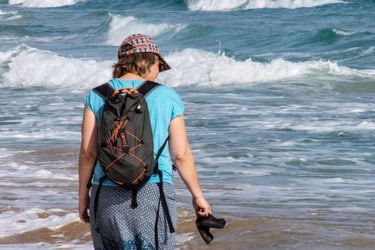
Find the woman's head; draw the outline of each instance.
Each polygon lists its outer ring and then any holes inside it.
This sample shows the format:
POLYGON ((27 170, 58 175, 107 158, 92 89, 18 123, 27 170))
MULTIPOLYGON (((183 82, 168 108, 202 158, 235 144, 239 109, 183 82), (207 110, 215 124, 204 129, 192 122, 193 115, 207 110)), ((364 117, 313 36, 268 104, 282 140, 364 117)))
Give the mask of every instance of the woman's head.
POLYGON ((117 78, 122 76, 127 73, 133 73, 138 75, 144 78, 149 74, 151 70, 151 66, 158 62, 159 62, 159 72, 161 72, 170 69, 170 67, 162 57, 159 50, 157 45, 149 36, 141 34, 135 34, 126 38, 118 48, 118 62, 114 64, 113 77, 117 78))

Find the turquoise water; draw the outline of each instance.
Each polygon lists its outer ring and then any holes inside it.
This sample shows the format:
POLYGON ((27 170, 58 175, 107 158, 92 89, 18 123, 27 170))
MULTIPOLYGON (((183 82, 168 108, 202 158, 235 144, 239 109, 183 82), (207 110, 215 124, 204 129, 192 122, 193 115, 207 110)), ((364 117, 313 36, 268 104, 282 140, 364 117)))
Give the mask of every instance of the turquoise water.
MULTIPOLYGON (((22 247, 40 249, 41 240, 8 243, 19 233, 34 235, 36 230, 47 228, 58 234, 58 227, 71 226, 78 220, 76 213, 77 157, 80 140, 80 127, 83 99, 89 89, 107 80, 116 56, 116 47, 126 36, 136 32, 147 33, 157 41, 172 69, 159 75, 158 81, 175 88, 186 104, 186 122, 202 186, 216 213, 228 218, 228 230, 216 232, 215 249, 373 249, 375 245, 374 230, 375 131, 375 31, 374 24, 375 2, 367 0, 351 1, 318 0, 300 1, 198 1, 90 1, 68 0, 62 1, 0 0, 0 162, 1 224, 13 226, 0 228, 0 247, 15 249, 22 247), (40 214, 48 214, 48 218, 41 218, 40 214)), ((90 241, 48 240, 42 249, 88 249, 90 241)), ((193 249, 205 249, 193 229, 178 235, 179 249, 186 245, 193 249)), ((176 185, 180 207, 190 210, 190 198, 177 176, 176 185)), ((191 214, 181 214, 182 225, 188 224, 191 214)))

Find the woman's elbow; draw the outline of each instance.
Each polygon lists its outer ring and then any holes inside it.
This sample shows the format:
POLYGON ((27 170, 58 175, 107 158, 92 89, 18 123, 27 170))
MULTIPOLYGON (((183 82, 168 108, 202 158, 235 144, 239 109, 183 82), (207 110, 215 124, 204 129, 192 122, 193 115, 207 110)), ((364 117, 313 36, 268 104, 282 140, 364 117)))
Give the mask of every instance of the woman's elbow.
POLYGON ((193 156, 189 147, 186 147, 185 150, 181 150, 181 149, 178 151, 173 153, 172 156, 173 161, 177 166, 184 165, 193 161, 193 156))
POLYGON ((79 157, 81 161, 86 162, 91 162, 95 160, 96 160, 97 156, 97 152, 95 151, 90 151, 82 150, 81 148, 80 152, 80 156, 79 157))

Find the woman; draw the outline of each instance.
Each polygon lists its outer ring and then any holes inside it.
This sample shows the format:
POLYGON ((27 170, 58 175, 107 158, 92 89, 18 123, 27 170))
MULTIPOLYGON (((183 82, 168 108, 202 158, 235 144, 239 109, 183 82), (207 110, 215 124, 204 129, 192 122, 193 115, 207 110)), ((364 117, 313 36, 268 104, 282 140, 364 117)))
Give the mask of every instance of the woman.
MULTIPOLYGON (((90 91, 86 98, 82 126, 82 137, 79 160, 79 215, 81 220, 86 223, 90 223, 92 236, 95 249, 174 249, 175 233, 170 233, 163 208, 159 206, 159 193, 158 184, 160 180, 157 175, 152 176, 145 186, 141 188, 137 195, 138 206, 134 209, 130 207, 131 198, 131 192, 115 184, 108 179, 104 180, 100 189, 100 198, 95 205, 91 197, 95 197, 100 178, 105 175, 100 165, 96 160, 97 152, 97 144, 98 122, 100 123, 104 101, 96 92, 90 91), (87 185, 91 180, 93 172, 91 196, 87 185)), ((158 162, 159 168, 163 173, 163 186, 172 220, 175 228, 177 219, 175 195, 172 184, 172 162, 176 167, 178 172, 191 194, 193 206, 198 217, 210 215, 210 206, 204 197, 199 185, 193 156, 188 142, 184 120, 184 106, 178 94, 172 89, 166 86, 159 86, 146 97, 149 109, 154 142, 154 156, 169 134, 169 150, 163 150, 158 162)), ((118 50, 118 62, 114 64, 113 77, 108 83, 116 89, 132 87, 136 88, 146 81, 154 81, 160 72, 171 68, 162 57, 156 44, 150 37, 140 34, 136 34, 124 39, 118 50)))

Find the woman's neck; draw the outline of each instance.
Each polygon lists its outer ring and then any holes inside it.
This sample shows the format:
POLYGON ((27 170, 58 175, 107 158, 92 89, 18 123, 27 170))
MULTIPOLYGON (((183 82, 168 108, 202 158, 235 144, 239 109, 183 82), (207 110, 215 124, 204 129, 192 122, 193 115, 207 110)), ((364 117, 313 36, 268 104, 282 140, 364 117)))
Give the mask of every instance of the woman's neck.
POLYGON ((135 80, 144 80, 146 79, 136 74, 132 73, 127 73, 125 74, 118 79, 126 80, 130 79, 135 80))

